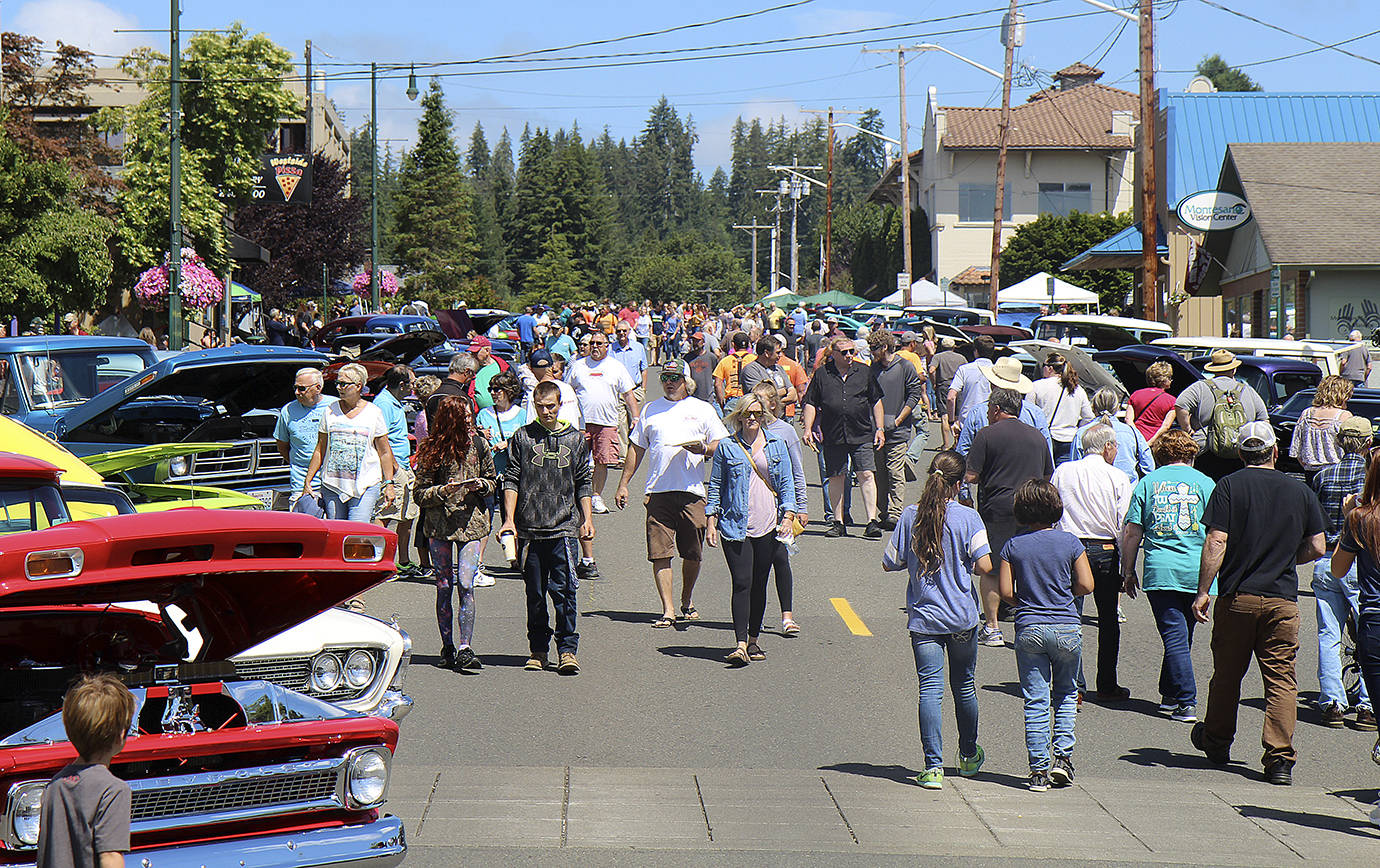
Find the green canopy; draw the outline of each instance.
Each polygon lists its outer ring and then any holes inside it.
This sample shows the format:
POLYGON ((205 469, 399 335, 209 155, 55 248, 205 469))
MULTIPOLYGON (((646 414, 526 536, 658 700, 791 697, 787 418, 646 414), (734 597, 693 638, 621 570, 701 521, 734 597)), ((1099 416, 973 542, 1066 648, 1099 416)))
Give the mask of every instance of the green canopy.
POLYGON ((828 305, 838 307, 852 307, 868 303, 868 299, 838 290, 832 290, 828 292, 798 298, 807 305, 828 305))
POLYGON ((760 299, 759 303, 764 305, 775 303, 778 308, 783 308, 793 307, 798 303, 805 300, 807 297, 794 294, 795 293, 778 293, 760 299))
POLYGON ((232 301, 247 301, 257 303, 262 300, 261 294, 237 282, 231 282, 231 297, 232 301))

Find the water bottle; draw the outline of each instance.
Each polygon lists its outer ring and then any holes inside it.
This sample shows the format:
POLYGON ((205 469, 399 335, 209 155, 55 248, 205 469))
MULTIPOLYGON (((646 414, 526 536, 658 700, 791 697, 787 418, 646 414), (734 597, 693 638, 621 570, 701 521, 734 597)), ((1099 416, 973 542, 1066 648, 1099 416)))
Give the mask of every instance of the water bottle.
POLYGON ((789 529, 783 532, 778 532, 776 539, 785 547, 789 554, 795 555, 801 550, 794 534, 789 529))

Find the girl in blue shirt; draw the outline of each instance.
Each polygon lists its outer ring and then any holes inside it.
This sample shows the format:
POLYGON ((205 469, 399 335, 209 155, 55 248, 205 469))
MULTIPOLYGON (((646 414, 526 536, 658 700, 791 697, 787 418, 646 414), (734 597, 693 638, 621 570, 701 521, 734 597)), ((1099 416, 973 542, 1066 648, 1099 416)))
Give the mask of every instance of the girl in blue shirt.
POLYGON ((947 658, 959 735, 958 772, 969 777, 980 769, 986 755, 977 741, 978 707, 974 678, 977 648, 976 630, 979 620, 972 580, 972 572, 991 573, 992 567, 985 526, 976 511, 956 501, 966 469, 965 458, 950 449, 935 456, 918 503, 904 508, 883 554, 882 568, 887 571, 909 571, 906 600, 911 640, 919 682, 919 723, 925 766, 917 781, 925 789, 943 788, 942 735, 941 731, 944 665, 947 658))

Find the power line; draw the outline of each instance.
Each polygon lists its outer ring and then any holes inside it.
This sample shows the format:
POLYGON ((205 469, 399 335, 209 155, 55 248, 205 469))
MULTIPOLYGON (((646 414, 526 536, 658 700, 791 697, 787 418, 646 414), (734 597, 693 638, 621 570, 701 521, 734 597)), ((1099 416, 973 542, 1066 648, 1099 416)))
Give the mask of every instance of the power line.
POLYGON ((1230 8, 1213 0, 1198 0, 1203 4, 1235 16, 1252 22, 1264 27, 1299 39, 1324 49, 1335 51, 1358 60, 1380 66, 1380 60, 1352 52, 1342 48, 1338 47, 1341 43, 1330 45, 1312 38, 1270 23, 1245 13, 1230 8))
MULTIPOLYGON (((1366 33, 1333 43, 1271 58, 1230 65, 1234 68, 1239 69, 1274 63, 1320 52, 1334 47, 1351 43, 1380 34, 1380 29, 1366 33)), ((1196 73, 1198 69, 1169 70, 1160 70, 1166 73, 1196 73)))

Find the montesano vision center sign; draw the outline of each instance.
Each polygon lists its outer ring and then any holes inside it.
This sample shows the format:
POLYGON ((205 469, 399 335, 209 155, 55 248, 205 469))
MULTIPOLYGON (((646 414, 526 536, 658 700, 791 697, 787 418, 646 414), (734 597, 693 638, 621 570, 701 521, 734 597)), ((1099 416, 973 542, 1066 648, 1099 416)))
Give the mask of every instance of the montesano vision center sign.
POLYGON ((1239 196, 1218 190, 1210 190, 1192 194, 1181 201, 1176 210, 1179 219, 1188 227, 1203 231, 1214 231, 1235 229, 1249 221, 1252 215, 1249 204, 1239 196))
POLYGON ((255 173, 247 202, 257 204, 311 204, 312 184, 311 161, 308 155, 288 154, 284 155, 264 154, 260 170, 255 173))

